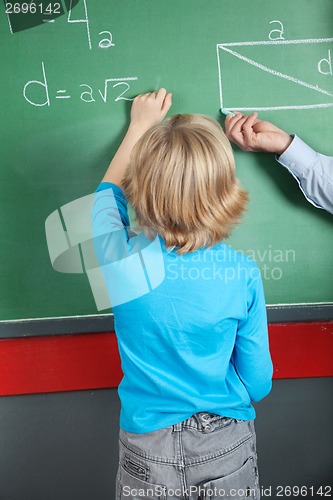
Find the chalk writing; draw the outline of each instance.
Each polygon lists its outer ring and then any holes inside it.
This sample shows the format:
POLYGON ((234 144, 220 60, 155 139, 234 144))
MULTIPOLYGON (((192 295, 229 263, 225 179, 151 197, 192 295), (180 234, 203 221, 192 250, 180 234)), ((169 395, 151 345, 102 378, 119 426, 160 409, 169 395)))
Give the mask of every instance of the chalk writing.
POLYGON ((70 0, 70 6, 68 14, 68 20, 67 18, 68 23, 85 23, 87 31, 88 43, 90 49, 92 48, 90 32, 89 22, 87 6, 86 0, 83 0, 84 9, 85 15, 83 19, 72 19, 72 6, 73 0, 70 0))
POLYGON ((60 95, 56 95, 56 98, 59 99, 67 99, 72 97, 69 95, 62 95, 66 92, 66 88, 65 90, 59 90, 58 89, 57 94, 61 94, 60 95))
POLYGON ((269 39, 272 40, 276 40, 280 39, 284 40, 284 27, 281 21, 277 20, 272 20, 274 21, 270 21, 270 24, 274 23, 278 23, 280 27, 279 29, 274 29, 270 31, 269 35, 269 39), (276 34, 277 36, 274 35, 276 34))
POLYGON ((332 67, 331 52, 329 48, 328 53, 328 59, 324 58, 320 60, 317 67, 319 72, 324 75, 331 75, 332 77, 332 67), (326 69, 324 69, 325 67, 326 65, 326 69))
MULTIPOLYGON (((11 22, 11 16, 15 15, 17 20, 17 15, 24 14, 21 17, 21 29, 25 29, 33 17, 35 18, 39 16, 39 18, 33 26, 40 24, 55 24, 56 21, 65 11, 60 3, 50 3, 46 6, 41 3, 15 3, 13 4, 6 2, 6 11, 9 28, 12 35, 14 31, 11 22)), ((70 0, 69 2, 67 18, 67 23, 72 24, 83 24, 86 30, 88 46, 91 51, 93 45, 88 12, 87 0, 83 0, 79 2, 82 11, 80 15, 76 13, 79 7, 76 6, 78 2, 74 0, 70 0), (74 6, 76 8, 73 13, 74 6)), ((103 30, 98 33, 100 39, 96 44, 97 48, 106 49, 116 46, 113 40, 113 34, 108 30, 103 30)))
MULTIPOLYGON (((95 103, 96 99, 95 96, 97 96, 98 100, 105 103, 110 99, 116 102, 121 100, 132 101, 134 97, 130 97, 128 93, 131 89, 131 83, 139 79, 136 77, 117 77, 113 78, 106 78, 103 83, 105 85, 103 90, 98 89, 95 91, 89 84, 85 83, 80 84, 77 86, 81 89, 79 98, 82 102, 89 103, 95 103)), ((30 105, 38 107, 51 106, 51 100, 44 62, 42 62, 42 80, 30 80, 24 85, 23 92, 23 97, 30 105)), ((65 89, 60 89, 56 91, 55 99, 71 99, 72 95, 65 89)))
POLYGON ((112 36, 111 32, 107 31, 103 31, 99 33, 99 35, 106 34, 109 36, 107 38, 103 38, 99 43, 99 47, 102 48, 108 48, 115 45, 112 40, 113 40, 113 36, 112 36))
POLYGON ((44 63, 42 62, 43 81, 36 80, 32 80, 26 83, 24 87, 23 92, 24 97, 30 104, 34 106, 41 107, 46 106, 44 105, 50 106, 50 101, 48 87, 45 70, 44 63), (37 85, 40 86, 44 89, 45 93, 45 101, 37 103, 37 102, 30 100, 28 96, 27 95, 27 89, 33 85, 37 85))
MULTIPOLYGON (((218 44, 216 45, 219 76, 220 104, 220 108, 226 107, 230 109, 235 109, 241 111, 281 110, 298 109, 305 109, 329 107, 333 106, 332 98, 329 102, 323 103, 318 103, 299 105, 295 105, 242 107, 224 102, 222 79, 221 54, 227 53, 251 66, 255 67, 262 71, 288 81, 292 83, 312 90, 317 93, 333 98, 333 93, 326 90, 318 86, 274 69, 262 64, 258 61, 245 56, 239 53, 242 47, 249 46, 267 46, 276 45, 283 46, 305 44, 332 43, 333 38, 325 38, 321 39, 282 40, 237 42, 218 44), (237 51, 233 49, 237 47, 237 51)), ((327 59, 325 58, 318 62, 318 70, 321 74, 328 75, 332 75, 332 71, 331 54, 329 49, 327 59)), ((230 71, 225 74, 229 75, 230 71)))

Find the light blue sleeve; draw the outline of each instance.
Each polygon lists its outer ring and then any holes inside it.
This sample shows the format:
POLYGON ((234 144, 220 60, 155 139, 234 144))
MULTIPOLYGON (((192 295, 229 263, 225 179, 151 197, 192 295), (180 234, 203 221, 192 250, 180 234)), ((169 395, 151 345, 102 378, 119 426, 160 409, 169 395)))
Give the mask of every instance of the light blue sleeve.
POLYGON ((149 238, 140 227, 137 233, 130 228, 130 221, 127 210, 127 202, 123 190, 116 185, 109 183, 102 183, 98 187, 92 212, 93 241, 94 253, 98 263, 96 275, 91 278, 96 280, 96 288, 101 285, 99 281, 103 276, 112 308, 134 300, 148 293, 162 282, 165 277, 163 255, 158 235, 154 233, 149 238))
POLYGON ((272 381, 273 367, 269 349, 268 331, 265 300, 262 281, 258 269, 257 277, 249 282, 247 306, 248 309, 247 316, 244 320, 239 322, 234 351, 234 361, 235 367, 240 378, 246 388, 251 399, 254 402, 258 401, 265 397, 270 391, 272 386, 272 381))
POLYGON ((129 237, 129 229, 130 223, 127 210, 127 201, 121 188, 114 184, 104 182, 99 185, 95 194, 95 199, 92 214, 92 223, 94 243, 95 250, 100 266, 123 259, 129 255, 129 249, 128 245, 129 237))
POLYGON ((93 222, 97 219, 104 219, 104 223, 108 224, 108 228, 119 229, 128 228, 130 224, 128 213, 128 204, 123 191, 119 186, 108 182, 102 182, 98 187, 95 194, 95 201, 93 211, 93 222), (104 217, 105 213, 107 213, 109 217, 104 217))
POLYGON ((326 156, 316 152, 300 139, 299 137, 295 136, 292 142, 285 152, 281 156, 277 158, 280 164, 287 168, 297 181, 303 193, 309 202, 318 208, 321 208, 333 214, 333 157, 326 156))

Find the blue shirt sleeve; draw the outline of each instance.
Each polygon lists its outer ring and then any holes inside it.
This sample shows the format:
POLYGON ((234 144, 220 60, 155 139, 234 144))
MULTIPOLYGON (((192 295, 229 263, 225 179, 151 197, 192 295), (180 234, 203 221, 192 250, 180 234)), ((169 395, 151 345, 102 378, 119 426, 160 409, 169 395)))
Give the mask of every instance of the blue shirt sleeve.
POLYGON ((100 266, 101 266, 124 259, 130 254, 130 247, 129 240, 131 235, 130 226, 130 222, 127 209, 127 202, 123 190, 116 185, 111 183, 103 182, 98 187, 95 194, 95 199, 92 214, 92 223, 94 246, 96 255, 100 266))
POLYGON ((283 166, 287 168, 297 181, 303 193, 309 202, 318 208, 322 208, 333 214, 333 157, 326 156, 316 152, 295 135, 293 141, 284 153, 277 159, 283 166))
POLYGON ((103 214, 107 220, 106 211, 109 215, 109 219, 108 221, 113 228, 127 228, 130 226, 130 222, 128 214, 128 204, 123 191, 119 186, 109 182, 101 182, 96 191, 93 215, 93 220, 100 215, 102 218, 103 214), (113 210, 113 217, 110 215, 113 210))
POLYGON ((234 362, 238 375, 246 388, 251 399, 254 402, 258 401, 265 397, 270 391, 272 386, 272 381, 273 367, 269 350, 268 332, 266 310, 263 286, 259 271, 257 268, 256 278, 251 280, 249 284, 247 306, 248 310, 247 317, 239 323, 234 351, 234 362))

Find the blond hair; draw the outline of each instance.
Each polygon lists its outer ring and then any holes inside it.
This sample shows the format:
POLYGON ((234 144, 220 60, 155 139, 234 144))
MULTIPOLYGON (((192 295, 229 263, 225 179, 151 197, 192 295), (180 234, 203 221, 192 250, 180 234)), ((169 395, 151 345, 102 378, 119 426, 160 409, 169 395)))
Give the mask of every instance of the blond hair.
POLYGON ((240 187, 235 175, 235 163, 231 146, 219 123, 204 115, 179 114, 170 118, 148 130, 137 143, 132 153, 131 160, 123 181, 124 192, 136 213, 137 222, 142 226, 148 227, 160 235, 168 247, 177 247, 177 253, 182 254, 194 251, 202 247, 210 247, 229 236, 233 225, 239 222, 247 201, 247 193, 240 187))

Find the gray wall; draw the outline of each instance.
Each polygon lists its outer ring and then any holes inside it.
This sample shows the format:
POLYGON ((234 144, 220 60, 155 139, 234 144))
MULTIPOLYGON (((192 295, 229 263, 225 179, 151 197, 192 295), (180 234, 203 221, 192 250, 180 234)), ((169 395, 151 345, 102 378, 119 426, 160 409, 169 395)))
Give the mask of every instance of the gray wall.
MULTIPOLYGON (((114 500, 114 486, 117 467, 117 441, 119 418, 119 403, 116 390, 83 391, 63 393, 4 397, 0 398, 0 500, 114 500)), ((320 379, 275 380, 272 392, 265 400, 258 404, 256 425, 261 483, 264 488, 272 487, 270 498, 277 498, 277 485, 305 485, 309 487, 330 484, 333 460, 332 444, 333 432, 333 407, 332 396, 333 378, 320 379)), ((324 498, 310 495, 301 498, 324 498)))

